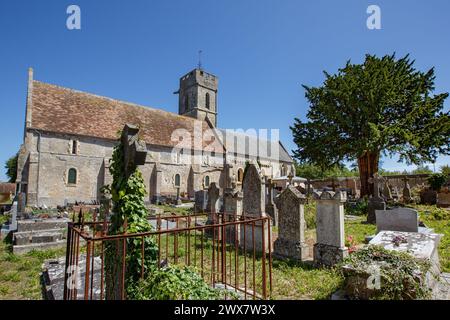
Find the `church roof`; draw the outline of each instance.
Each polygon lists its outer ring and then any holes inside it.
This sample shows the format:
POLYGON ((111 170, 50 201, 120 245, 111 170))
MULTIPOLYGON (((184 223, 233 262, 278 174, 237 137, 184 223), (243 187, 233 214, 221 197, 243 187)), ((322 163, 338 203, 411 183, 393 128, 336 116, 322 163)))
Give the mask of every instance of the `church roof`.
MULTIPOLYGON (((174 147, 179 143, 179 139, 172 139, 172 134, 176 129, 186 130, 192 135, 198 135, 211 128, 207 122, 161 110, 99 96, 33 80, 31 96, 31 128, 52 132, 77 135, 81 135, 114 140, 118 140, 118 133, 126 123, 137 125, 141 128, 141 137, 146 143, 156 145, 174 147), (201 126, 202 130, 194 130, 195 126, 201 126)), ((203 148, 208 145, 208 141, 203 141, 203 148)))

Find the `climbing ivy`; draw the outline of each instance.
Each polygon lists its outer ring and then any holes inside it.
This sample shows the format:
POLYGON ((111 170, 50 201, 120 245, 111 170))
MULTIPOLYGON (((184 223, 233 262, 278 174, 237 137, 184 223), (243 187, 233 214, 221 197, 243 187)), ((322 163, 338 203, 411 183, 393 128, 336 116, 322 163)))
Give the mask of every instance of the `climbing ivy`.
MULTIPOLYGON (((105 188, 111 193, 113 205, 108 235, 114 235, 128 233, 138 233, 150 231, 153 229, 147 218, 148 212, 144 202, 144 198, 146 194, 146 190, 143 178, 141 172, 137 168, 127 177, 125 173, 123 146, 121 141, 114 149, 111 161, 110 170, 113 180, 112 185, 105 188)), ((153 237, 145 236, 147 237, 134 237, 126 239, 125 248, 125 292, 129 293, 133 288, 141 276, 142 269, 146 274, 157 265, 158 247, 156 241, 153 237)), ((110 241, 106 243, 107 296, 117 298, 117 285, 121 283, 122 261, 124 246, 123 240, 119 241, 110 241)))

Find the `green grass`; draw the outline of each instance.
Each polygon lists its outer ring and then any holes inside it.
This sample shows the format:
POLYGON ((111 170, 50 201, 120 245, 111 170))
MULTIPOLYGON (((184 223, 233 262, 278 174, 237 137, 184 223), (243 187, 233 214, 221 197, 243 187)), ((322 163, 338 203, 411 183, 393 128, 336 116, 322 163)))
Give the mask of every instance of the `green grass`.
POLYGON ((175 213, 178 215, 183 215, 192 214, 193 212, 193 208, 189 208, 179 207, 180 208, 169 206, 171 205, 155 205, 155 206, 163 209, 164 211, 164 213, 175 213))
POLYGON ((41 251, 33 251, 23 255, 16 255, 10 252, 10 245, 4 241, 0 241, 0 300, 35 300, 42 299, 42 290, 41 281, 42 263, 47 259, 64 256, 64 249, 41 251))

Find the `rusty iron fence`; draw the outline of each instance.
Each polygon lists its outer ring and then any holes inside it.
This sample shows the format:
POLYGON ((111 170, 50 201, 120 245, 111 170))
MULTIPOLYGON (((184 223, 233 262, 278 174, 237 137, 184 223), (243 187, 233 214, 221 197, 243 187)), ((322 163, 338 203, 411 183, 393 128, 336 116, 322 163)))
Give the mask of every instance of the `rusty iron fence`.
POLYGON ((271 232, 264 232, 271 224, 270 217, 259 217, 241 216, 237 219, 234 214, 214 213, 198 213, 189 215, 159 215, 149 218, 154 227, 152 231, 140 233, 126 233, 115 235, 108 234, 108 222, 104 219, 100 221, 95 213, 91 222, 85 222, 80 214, 77 222, 69 223, 67 241, 64 287, 64 300, 84 299, 89 300, 105 300, 105 249, 110 241, 122 246, 120 285, 119 299, 126 299, 125 278, 127 267, 125 259, 128 239, 140 239, 142 244, 141 253, 142 279, 148 276, 147 272, 152 272, 144 269, 145 238, 152 237, 158 246, 158 267, 169 265, 193 266, 210 286, 233 292, 243 299, 269 299, 272 289, 272 245, 271 232))

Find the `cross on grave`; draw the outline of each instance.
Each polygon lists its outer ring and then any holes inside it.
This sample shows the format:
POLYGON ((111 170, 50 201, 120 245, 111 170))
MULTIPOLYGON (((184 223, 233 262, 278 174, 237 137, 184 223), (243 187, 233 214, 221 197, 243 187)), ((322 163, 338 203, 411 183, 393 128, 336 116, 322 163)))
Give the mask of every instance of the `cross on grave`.
POLYGON ((385 178, 384 178, 377 173, 373 173, 373 178, 369 178, 368 181, 370 183, 374 185, 374 197, 380 197, 380 186, 385 182, 385 178))
POLYGON ((136 166, 140 165, 144 165, 147 153, 147 150, 145 142, 139 139, 139 129, 137 126, 129 124, 125 124, 122 132, 121 141, 123 145, 125 174, 128 176, 135 170, 136 166))

